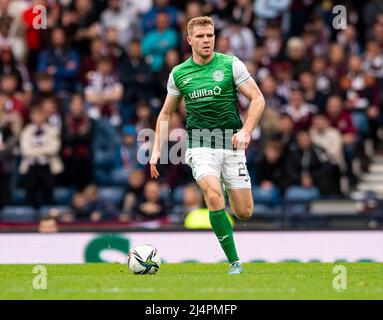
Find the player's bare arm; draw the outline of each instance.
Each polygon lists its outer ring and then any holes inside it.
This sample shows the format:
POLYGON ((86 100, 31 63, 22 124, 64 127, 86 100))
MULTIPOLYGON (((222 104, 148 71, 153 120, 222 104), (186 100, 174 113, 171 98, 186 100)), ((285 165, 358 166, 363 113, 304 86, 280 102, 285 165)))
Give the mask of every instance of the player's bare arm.
POLYGON ((156 131, 154 144, 150 161, 150 166, 151 178, 158 178, 159 174, 158 169, 157 171, 156 165, 160 157, 162 145, 165 139, 168 134, 163 126, 161 126, 161 122, 164 121, 169 122, 173 113, 177 108, 182 99, 182 96, 175 96, 168 94, 166 97, 164 104, 160 113, 157 119, 156 126, 156 131))
POLYGON ((238 149, 246 149, 250 143, 251 137, 252 132, 259 122, 263 113, 265 106, 265 101, 263 96, 254 79, 250 77, 249 79, 238 87, 238 89, 244 96, 250 100, 250 105, 248 111, 247 118, 241 130, 237 133, 233 135, 232 140, 233 146, 238 149))

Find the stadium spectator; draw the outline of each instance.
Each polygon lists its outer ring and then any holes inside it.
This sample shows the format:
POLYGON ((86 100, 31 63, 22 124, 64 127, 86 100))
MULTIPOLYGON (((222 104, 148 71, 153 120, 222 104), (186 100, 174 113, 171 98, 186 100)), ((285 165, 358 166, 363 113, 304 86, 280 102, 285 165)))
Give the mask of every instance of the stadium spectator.
POLYGON ((121 115, 124 123, 131 121, 135 114, 134 106, 140 99, 150 99, 153 95, 153 76, 149 64, 146 62, 141 53, 141 46, 139 40, 132 40, 128 46, 127 56, 119 66, 119 78, 124 87, 124 93, 122 101, 121 115))
POLYGON ((327 63, 328 63, 327 59, 323 56, 317 56, 313 58, 312 63, 312 70, 315 80, 315 87, 317 91, 322 92, 322 94, 327 95, 332 94, 335 90, 335 85, 334 83, 328 74, 327 69, 327 63))
POLYGON ((61 143, 59 134, 57 130, 46 123, 46 118, 40 106, 36 106, 31 111, 31 123, 26 126, 23 130, 20 137, 20 151, 22 156, 19 170, 21 174, 25 175, 26 201, 28 205, 32 205, 36 208, 43 204, 48 205, 53 203, 53 188, 55 184, 54 176, 63 171, 63 165, 59 156, 59 152, 61 143), (40 190, 42 194, 42 201, 40 201, 39 196, 40 190))
POLYGON ((91 182, 93 177, 93 170, 92 166, 93 160, 93 153, 92 149, 94 125, 92 120, 86 115, 84 107, 84 102, 81 95, 76 95, 71 98, 70 111, 65 117, 63 126, 62 143, 62 157, 65 166, 65 170, 61 180, 64 185, 76 186, 79 189, 81 189, 91 182))
POLYGON ((86 102, 90 104, 88 112, 89 117, 95 120, 99 119, 102 117, 107 117, 112 125, 116 127, 120 126, 122 121, 119 113, 118 104, 123 95, 123 87, 114 71, 112 57, 103 57, 98 60, 97 64, 96 71, 88 73, 88 85, 85 89, 86 102))
POLYGON ((45 217, 47 218, 42 218, 39 222, 38 228, 38 232, 43 233, 55 233, 59 231, 58 225, 56 219, 51 217, 45 217))
POLYGON ((278 95, 282 97, 286 100, 289 100, 291 92, 297 85, 297 83, 293 78, 292 68, 289 62, 285 61, 280 61, 282 62, 275 63, 271 66, 271 70, 273 75, 275 75, 275 76, 277 83, 276 91, 278 95))
POLYGON ((50 39, 52 43, 50 47, 40 52, 38 60, 38 71, 42 73, 46 73, 53 75, 55 83, 55 91, 64 95, 69 93, 73 93, 76 91, 77 87, 76 87, 80 61, 78 52, 69 45, 64 29, 60 27, 56 27, 52 30, 50 39))
POLYGON ((301 89, 294 89, 291 93, 290 99, 288 104, 287 104, 282 107, 282 112, 290 116, 294 123, 294 128, 296 131, 302 129, 306 129, 310 128, 312 116, 317 112, 317 108, 315 105, 305 102, 303 97, 303 93, 301 89))
POLYGON ((62 128, 62 116, 59 110, 57 102, 53 97, 48 97, 42 100, 41 101, 41 106, 42 110, 44 113, 47 120, 47 123, 53 127, 61 134, 62 128))
POLYGON ((105 33, 111 28, 115 29, 117 33, 118 40, 118 44, 124 48, 134 37, 139 37, 141 32, 139 22, 138 15, 127 6, 125 4, 123 0, 107 0, 107 9, 102 12, 101 17, 101 25, 103 28, 105 33))
POLYGON ((25 43, 28 51, 27 62, 28 69, 33 73, 37 67, 37 62, 39 50, 43 47, 43 42, 44 32, 40 32, 43 30, 34 28, 33 23, 37 13, 32 11, 35 5, 42 5, 44 1, 40 0, 34 0, 29 3, 26 3, 26 7, 22 10, 22 15, 19 20, 22 21, 22 25, 25 33, 25 43))
POLYGON ((232 51, 231 50, 230 44, 230 40, 229 36, 225 36, 221 34, 222 35, 217 36, 216 39, 216 51, 222 53, 230 55, 234 55, 232 51))
POLYGON ((117 29, 113 27, 108 27, 105 33, 105 46, 107 54, 113 58, 115 66, 121 61, 124 59, 125 53, 125 49, 123 49, 127 46, 121 46, 118 41, 118 31, 117 29))
POLYGON ((17 91, 22 93, 22 99, 24 103, 28 105, 32 98, 32 92, 33 88, 29 72, 25 64, 16 61, 12 52, 9 48, 3 48, 0 52, 0 76, 6 74, 11 75, 15 75, 17 79, 17 91))
POLYGON ((341 92, 345 100, 346 108, 351 111, 352 117, 359 134, 362 140, 371 137, 376 141, 378 140, 377 135, 378 122, 380 110, 379 109, 379 93, 375 78, 368 74, 363 70, 362 59, 360 56, 352 55, 348 61, 348 72, 339 80, 341 92))
POLYGON ((62 16, 62 26, 66 29, 73 40, 73 46, 78 50, 81 55, 88 54, 89 52, 90 43, 93 38, 101 35, 101 29, 100 24, 98 18, 97 6, 90 0, 74 0, 74 5, 73 9, 65 10, 62 16))
POLYGON ((310 130, 310 134, 312 142, 316 145, 324 149, 329 158, 330 162, 336 165, 343 171, 345 168, 345 163, 343 151, 343 143, 342 136, 339 130, 333 127, 330 127, 328 120, 324 114, 316 114, 313 118, 313 122, 310 130), (331 143, 327 142, 331 141, 331 143))
POLYGON ((337 43, 339 43, 344 49, 346 56, 346 57, 350 57, 352 55, 358 55, 362 52, 361 51, 358 41, 356 40, 357 36, 357 32, 355 26, 349 24, 346 29, 340 31, 337 36, 337 43))
POLYGON ((260 189, 270 194, 277 194, 285 189, 285 175, 283 161, 283 146, 281 142, 276 139, 266 141, 262 158, 260 160, 256 165, 256 177, 258 189, 260 189))
POLYGON ((152 8, 150 10, 143 14, 141 21, 142 21, 142 30, 145 34, 156 29, 157 19, 159 13, 165 12, 168 16, 169 23, 169 27, 175 29, 178 25, 178 12, 177 8, 169 4, 169 0, 154 0, 152 8))
POLYGON ((22 34, 17 30, 19 29, 13 22, 14 19, 5 13, 0 16, 0 49, 9 48, 11 49, 17 61, 23 61, 26 55, 26 45, 22 34))
POLYGON ((328 37, 326 37, 326 32, 329 28, 324 24, 322 19, 318 17, 312 22, 308 24, 304 27, 304 32, 302 33, 302 37, 303 43, 306 49, 306 57, 310 60, 314 59, 315 57, 323 55, 327 53, 328 47, 328 37))
POLYGON ((338 83, 340 78, 346 73, 347 67, 346 61, 345 54, 344 50, 342 46, 336 43, 332 43, 330 46, 329 53, 329 62, 327 68, 327 73, 330 77, 335 83, 336 85, 337 90, 339 85, 338 83))
POLYGON ((367 2, 364 8, 363 13, 363 21, 366 25, 367 31, 371 31, 369 30, 371 29, 373 24, 377 21, 378 16, 383 15, 383 3, 379 0, 372 0, 368 2, 367 2))
POLYGON ((108 49, 107 51, 106 45, 101 37, 96 37, 91 40, 90 46, 90 53, 83 56, 81 60, 81 64, 79 72, 80 77, 82 86, 85 87, 88 83, 88 73, 96 70, 96 65, 99 59, 107 55, 108 49))
POLYGON ((0 210, 4 205, 9 204, 11 197, 11 180, 15 162, 14 159, 14 149, 17 143, 18 139, 19 130, 21 130, 21 121, 16 113, 8 112, 5 108, 4 99, 2 99, 0 94, 0 210))
POLYGON ((283 54, 284 45, 281 29, 276 24, 272 24, 267 26, 266 26, 264 38, 263 43, 263 54, 261 55, 263 58, 267 57, 272 60, 276 60, 281 59, 283 54))
POLYGON ((173 49, 171 49, 166 53, 165 57, 165 61, 163 66, 158 74, 156 78, 157 82, 156 86, 156 95, 159 99, 160 101, 164 101, 165 98, 167 93, 167 88, 168 76, 174 67, 180 63, 180 56, 177 50, 173 49))
POLYGON ((71 213, 76 221, 81 221, 85 220, 86 222, 90 218, 87 211, 86 210, 86 199, 83 193, 81 192, 77 192, 73 195, 71 203, 71 213))
POLYGON ((128 178, 126 187, 125 192, 121 216, 120 214, 120 219, 124 221, 129 221, 132 217, 134 213, 133 208, 135 207, 138 200, 143 192, 145 181, 145 173, 141 170, 136 169, 131 172, 128 178))
POLYGON ((19 112, 16 111, 10 108, 10 104, 6 94, 2 91, 0 91, 0 122, 3 128, 9 128, 11 131, 13 136, 14 136, 18 139, 20 135, 21 131, 23 127, 23 120, 19 112))
POLYGON ((383 85, 382 86, 383 80, 383 56, 382 49, 376 41, 371 40, 366 43, 366 50, 363 55, 363 69, 370 75, 376 78, 379 82, 379 88, 382 89, 383 85))
POLYGON ((296 139, 296 144, 292 144, 286 158, 285 163, 286 183, 288 187, 295 186, 305 189, 311 189, 313 192, 316 188, 320 190, 321 195, 338 195, 338 183, 332 173, 327 154, 323 149, 313 144, 312 143, 309 132, 306 130, 301 130, 297 132, 296 139))
MULTIPOLYGON (((258 36, 262 37, 264 34, 266 26, 273 23, 278 23, 283 33, 287 33, 290 28, 289 17, 290 13, 289 10, 292 0, 285 0, 272 2, 272 4, 266 1, 260 0, 254 0, 254 11, 257 18, 255 30, 256 30, 258 36)), ((302 11, 300 15, 296 17, 296 20, 292 22, 293 31, 295 29, 294 26, 300 29, 292 34, 299 32, 301 28, 305 21, 305 16, 303 8, 298 8, 302 11)), ((297 15, 297 9, 293 12, 297 15)))
POLYGON ((0 86, 0 90, 3 91, 7 98, 6 105, 7 110, 12 111, 18 112, 22 118, 25 123, 28 118, 28 109, 21 97, 21 93, 17 91, 17 78, 15 74, 4 74, 1 78, 0 86))
POLYGON ((265 105, 266 107, 264 112, 262 118, 260 125, 262 129, 262 134, 267 136, 271 136, 278 132, 279 125, 280 115, 282 108, 286 103, 285 99, 276 93, 276 83, 275 79, 271 76, 266 76, 263 80, 261 84, 261 90, 263 94, 265 101, 265 105))
POLYGON ((271 67, 271 59, 265 52, 265 46, 261 45, 255 48, 253 54, 252 60, 251 60, 254 64, 256 70, 252 73, 252 77, 253 75, 256 80, 263 80, 266 76, 270 75, 271 67))
POLYGON ((114 183, 122 184, 126 183, 128 177, 134 170, 138 169, 142 169, 143 165, 139 161, 140 158, 139 153, 139 148, 137 142, 137 134, 134 126, 129 124, 122 127, 122 134, 121 141, 118 142, 116 148, 116 157, 114 167, 112 173, 111 173, 114 183))
POLYGON ((298 77, 301 72, 309 70, 310 66, 309 62, 305 55, 305 47, 303 41, 298 37, 292 37, 287 41, 286 48, 287 61, 291 64, 292 68, 292 75, 294 80, 298 80, 298 77))
POLYGON ((203 208, 204 204, 203 197, 199 189, 196 185, 195 183, 190 183, 184 187, 182 208, 181 217, 184 218, 188 215, 187 214, 193 210, 203 208))
POLYGON ((151 128, 155 128, 155 118, 148 102, 149 101, 143 100, 139 100, 135 107, 136 114, 136 118, 134 122, 135 124, 136 132, 140 132, 142 129, 151 128))
POLYGON ((156 181, 148 181, 144 186, 143 194, 141 196, 138 200, 133 210, 134 214, 134 220, 152 220, 164 217, 166 216, 165 205, 164 201, 161 198, 161 191, 160 184, 156 181))
POLYGON ((36 80, 32 102, 34 104, 38 103, 40 101, 45 98, 55 97, 57 98, 56 92, 54 90, 54 77, 51 75, 47 73, 37 73, 35 77, 35 81, 36 80))
POLYGON ((113 220, 118 218, 118 212, 114 206, 100 198, 99 190, 98 186, 94 184, 89 184, 91 185, 86 186, 83 193, 85 200, 84 215, 90 219, 90 221, 95 222, 113 220))
POLYGON ((222 30, 221 35, 229 38, 230 46, 230 51, 241 60, 250 60, 253 54, 256 43, 255 37, 252 30, 248 27, 242 26, 240 20, 232 18, 229 22, 228 26, 222 30))
POLYGON ((152 7, 153 5, 153 1, 151 0, 125 0, 125 5, 133 12, 137 15, 141 17, 144 13, 148 12, 152 7))
POLYGON ((315 78, 312 72, 310 71, 303 71, 299 76, 299 81, 303 92, 304 100, 309 103, 318 107, 318 111, 320 112, 324 112, 326 100, 327 100, 327 95, 326 95, 321 91, 316 88, 315 78))
MULTIPOLYGON (((382 19, 379 20, 374 23, 374 24, 370 34, 368 38, 371 40, 374 40, 378 42, 380 46, 383 44, 383 23, 382 19)), ((382 16, 381 14, 380 16, 382 16)))
MULTIPOLYGON (((314 144, 322 148, 326 153, 329 159, 329 162, 331 166, 331 171, 334 178, 334 182, 338 187, 337 194, 341 194, 339 182, 342 174, 345 170, 345 163, 343 150, 342 135, 336 128, 330 127, 327 119, 325 115, 321 114, 316 114, 313 118, 313 122, 310 131, 310 136, 313 143, 314 144), (327 142, 331 141, 331 143, 327 142)), ((334 188, 335 191, 335 185, 334 188)))
POLYGON ((294 142, 295 139, 294 134, 294 124, 293 120, 290 116, 286 114, 282 114, 279 121, 279 128, 277 136, 279 137, 283 147, 283 154, 287 154, 288 150, 290 149, 290 145, 294 142))
POLYGON ((235 3, 232 9, 232 15, 236 20, 240 22, 241 26, 252 28, 253 26, 254 18, 254 14, 252 1, 248 0, 235 0, 235 3))
POLYGON ((328 98, 326 108, 326 115, 330 125, 335 128, 339 130, 342 135, 342 140, 344 149, 344 153, 347 166, 347 175, 351 186, 355 186, 355 176, 353 172, 353 161, 356 156, 356 130, 352 121, 351 115, 348 111, 344 110, 342 98, 339 96, 333 95, 328 98))
POLYGON ((156 20, 156 28, 150 31, 143 37, 142 42, 142 51, 143 55, 149 59, 150 66, 153 72, 158 72, 162 67, 164 62, 165 56, 167 51, 178 46, 178 35, 176 30, 170 27, 169 18, 168 14, 162 11, 157 13, 156 20))

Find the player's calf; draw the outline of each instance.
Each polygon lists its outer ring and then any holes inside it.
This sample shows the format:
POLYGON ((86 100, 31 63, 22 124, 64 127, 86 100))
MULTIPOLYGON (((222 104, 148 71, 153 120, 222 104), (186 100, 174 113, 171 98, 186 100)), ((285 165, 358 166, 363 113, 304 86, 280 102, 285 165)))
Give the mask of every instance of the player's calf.
POLYGON ((250 188, 244 188, 242 189, 229 189, 229 193, 230 205, 233 212, 240 220, 248 220, 251 218, 253 211, 253 199, 250 188))
POLYGON ((253 211, 253 207, 251 206, 250 206, 243 209, 239 210, 236 212, 234 212, 238 218, 238 219, 243 220, 249 220, 252 216, 253 211))

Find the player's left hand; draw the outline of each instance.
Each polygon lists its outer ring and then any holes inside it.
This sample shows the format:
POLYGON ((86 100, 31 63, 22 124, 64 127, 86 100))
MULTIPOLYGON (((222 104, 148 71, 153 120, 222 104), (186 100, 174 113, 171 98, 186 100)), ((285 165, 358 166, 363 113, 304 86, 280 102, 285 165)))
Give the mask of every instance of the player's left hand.
POLYGON ((155 178, 156 179, 159 177, 159 173, 156 166, 160 157, 161 153, 159 151, 153 150, 153 152, 150 161, 150 166, 151 178, 155 178))
POLYGON ((251 140, 251 135, 244 130, 242 128, 239 132, 233 135, 231 140, 234 147, 235 148, 238 150, 245 150, 248 146, 251 140))

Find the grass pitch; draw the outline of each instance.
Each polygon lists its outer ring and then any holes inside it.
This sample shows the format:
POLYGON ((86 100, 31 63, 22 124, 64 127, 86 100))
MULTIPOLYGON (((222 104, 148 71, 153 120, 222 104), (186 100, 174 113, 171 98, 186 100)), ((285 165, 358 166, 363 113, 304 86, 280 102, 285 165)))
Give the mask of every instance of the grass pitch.
POLYGON ((337 292, 333 287, 333 280, 336 275, 332 272, 335 264, 323 263, 244 263, 245 273, 240 275, 227 275, 228 264, 198 264, 194 263, 168 264, 162 265, 158 273, 154 275, 133 275, 126 265, 118 264, 45 265, 47 272, 47 290, 35 290, 32 286, 33 278, 37 275, 32 273, 34 265, 0 265, 0 299, 140 299, 153 299, 157 300, 170 299, 249 299, 253 300, 258 299, 383 299, 383 263, 338 263, 346 267, 347 273, 347 289, 337 292))

